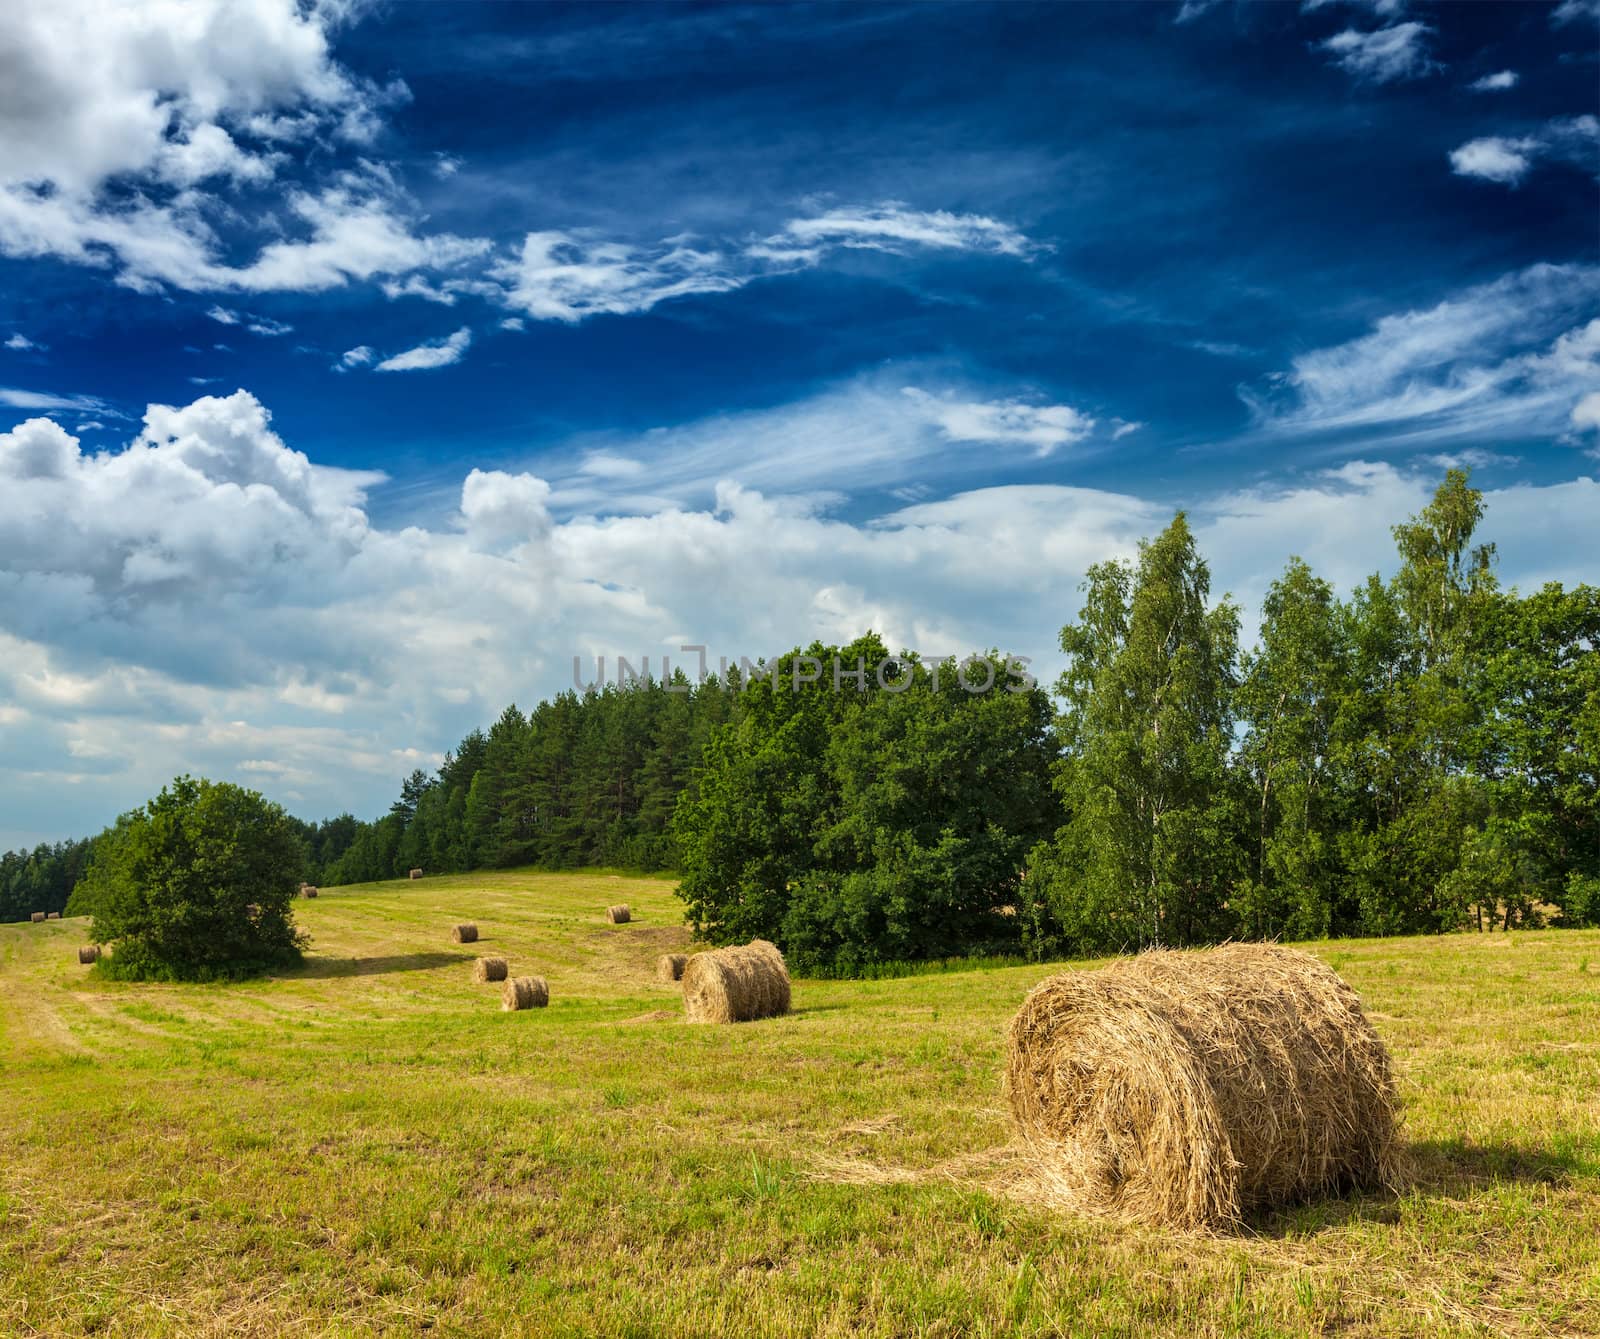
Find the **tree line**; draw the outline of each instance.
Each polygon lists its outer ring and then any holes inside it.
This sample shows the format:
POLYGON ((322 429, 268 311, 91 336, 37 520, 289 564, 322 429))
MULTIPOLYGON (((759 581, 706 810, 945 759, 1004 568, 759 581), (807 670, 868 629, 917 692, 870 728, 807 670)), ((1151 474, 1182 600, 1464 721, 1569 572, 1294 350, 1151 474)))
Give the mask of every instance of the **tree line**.
POLYGON ((1304 562, 1293 558, 1265 596, 1255 645, 1241 651, 1239 608, 1211 595, 1209 570, 1182 512, 1132 560, 1091 567, 1078 616, 1061 631, 1067 668, 1050 695, 1006 680, 1007 656, 987 653, 991 691, 972 693, 960 667, 895 654, 871 633, 848 646, 799 648, 751 673, 567 692, 467 736, 434 773, 414 771, 383 818, 296 824, 308 878, 327 884, 520 865, 678 870, 689 921, 710 941, 772 937, 804 967, 862 972, 885 962, 980 953, 1046 956, 1225 939, 1409 933, 1600 920, 1600 590, 1551 584, 1525 596, 1497 585, 1492 545, 1476 542, 1484 501, 1463 471, 1451 471, 1423 512, 1393 529, 1400 566, 1342 597, 1304 562), (834 660, 890 669, 837 681, 799 667, 834 660))

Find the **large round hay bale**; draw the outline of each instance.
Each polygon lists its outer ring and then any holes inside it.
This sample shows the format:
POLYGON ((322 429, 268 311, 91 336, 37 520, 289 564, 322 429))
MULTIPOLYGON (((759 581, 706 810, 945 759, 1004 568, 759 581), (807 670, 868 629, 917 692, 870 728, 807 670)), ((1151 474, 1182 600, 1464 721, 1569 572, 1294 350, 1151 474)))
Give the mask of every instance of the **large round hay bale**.
POLYGON ((784 959, 775 944, 759 939, 750 944, 698 953, 689 958, 682 975, 687 1021, 722 1023, 754 1020, 788 1013, 791 1000, 790 980, 784 959))
POLYGON ((424 875, 424 871, 420 868, 411 868, 408 872, 408 879, 415 880, 421 879, 424 875))
POLYGON ((668 953, 658 956, 656 968, 656 979, 661 982, 668 983, 681 981, 688 959, 688 955, 677 953, 668 953))
POLYGON ((627 905, 619 904, 608 907, 606 915, 608 923, 619 924, 628 923, 631 919, 630 909, 627 905))
POLYGON ((30 918, 31 923, 43 923, 46 919, 46 913, 42 911, 32 912, 30 918))
POLYGON ((452 932, 453 942, 461 944, 476 942, 478 938, 478 929, 474 923, 462 923, 454 926, 452 932))
POLYGON ((310 899, 315 899, 320 895, 317 886, 306 884, 301 887, 300 891, 303 898, 310 899))
POLYGON ((500 982, 506 980, 508 973, 508 962, 504 957, 479 957, 474 964, 473 980, 478 983, 500 982))
POLYGON ((502 1007, 503 1011, 514 1011, 548 1006, 549 997, 547 984, 542 976, 510 978, 503 986, 502 1007))
POLYGON ((1199 952, 1150 951, 1099 970, 1060 974, 1031 991, 1010 1026, 1006 1084, 1014 1121, 1042 1179, 1080 1208, 1125 1220, 1202 1230, 1233 1226, 1254 1209, 1351 1187, 1395 1184, 1398 1165, 1396 1092, 1388 1052, 1362 1011, 1358 996, 1334 971, 1306 953, 1270 945, 1237 944, 1199 952))
POLYGON ((79 946, 78 951, 78 964, 91 964, 97 962, 100 956, 100 950, 98 946, 79 946))
POLYGON ((59 920, 62 915, 58 912, 49 912, 45 915, 47 920, 59 920))

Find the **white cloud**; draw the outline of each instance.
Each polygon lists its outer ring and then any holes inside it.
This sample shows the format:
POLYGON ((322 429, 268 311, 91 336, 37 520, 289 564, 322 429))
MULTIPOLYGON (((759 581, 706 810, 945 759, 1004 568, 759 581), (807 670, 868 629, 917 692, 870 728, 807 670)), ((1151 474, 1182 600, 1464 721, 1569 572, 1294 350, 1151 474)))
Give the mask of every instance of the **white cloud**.
POLYGON ((5 347, 10 350, 17 351, 25 351, 35 349, 39 347, 35 342, 20 333, 13 334, 5 340, 5 347))
POLYGON ((645 472, 645 465, 637 459, 603 451, 595 451, 585 455, 579 468, 579 473, 603 479, 633 479, 645 472))
POLYGON ((288 158, 279 145, 297 145, 317 169, 334 152, 370 142, 385 107, 408 95, 400 83, 382 88, 350 74, 332 58, 328 31, 343 7, 286 0, 161 0, 137 5, 63 0, 47 5, 12 5, 0 13, 0 68, 7 72, 0 107, 0 253, 22 258, 47 256, 108 271, 121 284, 145 291, 165 285, 201 292, 325 289, 356 280, 449 262, 466 248, 481 256, 487 243, 416 235, 404 201, 382 169, 370 163, 288 194, 288 217, 277 213, 278 196, 265 197, 288 158), (241 268, 226 264, 219 223, 235 230, 245 218, 275 240, 241 268), (238 193, 250 192, 251 209, 238 208, 238 193))
POLYGON ((102 400, 86 395, 65 395, 49 392, 38 392, 24 389, 0 387, 0 403, 10 407, 30 411, 73 410, 91 412, 107 412, 107 407, 102 400))
POLYGON ((1429 56, 1427 48, 1435 29, 1421 22, 1410 21, 1391 25, 1369 32, 1347 29, 1319 44, 1332 55, 1339 66, 1359 81, 1379 84, 1418 78, 1440 68, 1429 56))
POLYGON ((1529 138, 1513 139, 1487 137, 1469 141, 1451 152, 1449 158, 1455 175, 1472 176, 1502 184, 1517 184, 1531 167, 1531 155, 1538 149, 1538 141, 1529 138))
MULTIPOLYGON (((571 685, 573 655, 631 656, 673 654, 689 639, 731 656, 766 654, 815 637, 849 638, 870 622, 893 644, 952 654, 995 644, 1033 657, 1048 682, 1059 625, 1077 613, 1076 586, 1091 561, 1124 554, 1171 519, 1171 505, 1129 494, 1051 485, 989 487, 909 504, 867 521, 847 521, 735 480, 793 442, 750 447, 704 508, 663 503, 645 515, 557 515, 550 483, 528 472, 472 470, 439 521, 386 530, 368 517, 364 495, 378 479, 320 467, 278 439, 262 406, 245 393, 150 411, 135 441, 120 453, 88 454, 57 424, 35 419, 0 437, 0 702, 0 807, 10 825, 52 836, 93 829, 179 771, 279 777, 270 788, 305 814, 381 812, 415 757, 427 764, 514 699, 523 704, 571 685), (92 740, 101 756, 88 759, 71 741, 92 740)), ((1437 475, 1355 463, 1331 472, 1187 501, 1216 584, 1245 600, 1248 623, 1264 586, 1295 551, 1344 588, 1393 561, 1387 526, 1422 506, 1437 475)), ((1499 541, 1507 580, 1580 579, 1600 564, 1600 484, 1578 481, 1490 491, 1485 535, 1499 541)))
POLYGON ((277 336, 292 332, 293 326, 273 319, 248 313, 241 313, 218 304, 210 307, 205 314, 216 322, 231 326, 243 324, 250 332, 265 336, 277 336))
POLYGON ((1570 420, 1573 426, 1581 430, 1600 430, 1600 391, 1587 393, 1572 409, 1570 420))
POLYGON ((905 388, 903 394, 935 423, 947 440, 963 443, 1030 446, 1041 456, 1087 437, 1096 424, 1094 419, 1067 405, 1037 404, 1022 400, 976 401, 934 397, 917 388, 905 388))
POLYGON ((1468 87, 1473 91, 1482 92, 1505 91, 1513 88, 1519 83, 1519 74, 1515 71, 1508 69, 1486 75, 1472 82, 1468 87))
POLYGON ((341 371, 364 366, 370 364, 375 356, 375 352, 370 346, 360 345, 344 352, 335 366, 335 370, 341 371))
MULTIPOLYGON (((527 233, 518 256, 492 266, 490 273, 503 284, 505 303, 532 318, 574 323, 591 316, 637 314, 679 297, 732 292, 759 278, 820 265, 829 254, 845 249, 905 254, 914 250, 955 250, 1026 258, 1040 248, 1011 225, 984 216, 915 210, 895 201, 868 207, 839 207, 789 220, 777 234, 730 248, 701 247, 681 235, 650 246, 599 239, 558 229, 527 233)), ((404 291, 448 301, 449 282, 437 293, 423 287, 392 286, 391 297, 404 291)))
POLYGON ((1559 435, 1566 427, 1572 405, 1600 378, 1600 321, 1591 317, 1600 298, 1600 266, 1537 265, 1457 294, 1431 308, 1384 316, 1367 335, 1294 358, 1290 371, 1276 379, 1267 394, 1245 393, 1262 427, 1273 433, 1359 433, 1362 443, 1559 435))
POLYGON ((1126 421, 1115 420, 1112 435, 1113 442, 1141 429, 1146 425, 1142 422, 1134 421, 1130 422, 1126 421))
POLYGON ((1499 184, 1517 186, 1530 169, 1536 158, 1552 158, 1573 163, 1592 171, 1600 141, 1600 119, 1592 114, 1550 121, 1535 134, 1516 138, 1486 137, 1469 141, 1449 154, 1452 169, 1457 175, 1470 176, 1499 184))
POLYGON ((522 318, 514 317, 509 317, 502 320, 498 323, 500 329, 512 332, 522 332, 525 328, 525 323, 522 318))
POLYGON ((1009 224, 986 216, 911 209, 901 202, 889 202, 872 207, 836 208, 787 222, 781 233, 766 241, 764 254, 776 257, 812 258, 820 247, 834 246, 901 252, 912 247, 983 252, 1024 258, 1037 248, 1026 236, 1009 224))
POLYGON ((652 248, 637 248, 623 243, 588 240, 562 230, 528 232, 516 259, 496 265, 493 273, 507 285, 506 303, 537 319, 576 322, 593 315, 645 313, 661 302, 688 295, 726 292, 742 286, 747 278, 730 273, 720 253, 700 250, 675 241, 652 248))
POLYGON ((1303 0, 1301 12, 1310 12, 1337 4, 1347 4, 1354 7, 1367 9, 1382 17, 1392 17, 1404 11, 1408 0, 1303 0))
POLYGON ((375 372, 393 372, 434 369, 452 365, 460 361, 471 342, 471 331, 469 327, 463 327, 442 340, 430 342, 385 359, 375 365, 375 372))
POLYGON ((1600 0, 1562 0, 1551 13, 1551 21, 1553 25, 1560 26, 1586 19, 1600 22, 1600 0))

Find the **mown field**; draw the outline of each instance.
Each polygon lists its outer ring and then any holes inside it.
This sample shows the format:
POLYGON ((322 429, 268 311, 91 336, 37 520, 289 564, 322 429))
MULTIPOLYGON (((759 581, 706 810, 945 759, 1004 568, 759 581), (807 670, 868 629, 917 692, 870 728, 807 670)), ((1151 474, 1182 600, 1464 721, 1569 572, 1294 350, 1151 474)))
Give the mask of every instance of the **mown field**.
POLYGON ((668 881, 508 872, 330 890, 297 910, 315 945, 303 970, 231 987, 102 984, 74 960, 84 921, 0 926, 0 1333, 7 1335, 977 1335, 1600 1334, 1600 931, 1342 942, 1312 946, 1359 990, 1398 1062, 1417 1178, 1405 1195, 1317 1203, 1258 1220, 1247 1235, 1201 1238, 1114 1227, 1048 1209, 1020 1191, 999 1081, 1005 1023, 1045 967, 966 971, 871 982, 796 982, 792 1017, 720 1029, 684 1025, 676 988, 653 983, 655 955, 689 942, 668 881), (479 949, 550 981, 549 1010, 502 1014, 497 988, 469 980, 479 949), (452 945, 449 925, 476 919, 482 944, 452 945), (605 905, 630 902, 634 924, 604 925, 605 905))

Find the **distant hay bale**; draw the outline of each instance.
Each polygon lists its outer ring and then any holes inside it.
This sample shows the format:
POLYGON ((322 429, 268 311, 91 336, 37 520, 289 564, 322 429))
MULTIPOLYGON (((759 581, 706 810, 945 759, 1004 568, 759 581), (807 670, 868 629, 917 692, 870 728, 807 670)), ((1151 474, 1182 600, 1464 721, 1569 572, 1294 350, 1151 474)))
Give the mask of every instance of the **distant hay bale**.
POLYGON ((631 919, 630 908, 622 903, 608 907, 606 915, 608 923, 617 924, 628 923, 631 919))
POLYGON ((318 897, 319 891, 316 886, 308 884, 303 884, 300 890, 302 898, 313 899, 318 897))
POLYGON ((502 1011, 513 1011, 546 1007, 549 999, 548 988, 543 976, 509 978, 504 984, 502 998, 502 1011))
POLYGON ((687 1021, 720 1023, 746 1021, 788 1013, 791 1000, 790 978, 783 958, 776 946, 761 939, 747 945, 702 952, 691 956, 681 973, 687 1021))
POLYGON ((46 916, 46 920, 58 920, 62 917, 59 912, 49 912, 46 916))
POLYGON ((658 958, 656 968, 656 979, 661 982, 677 982, 682 978, 688 959, 688 955, 677 953, 666 953, 658 958))
POLYGON ((46 913, 41 911, 32 912, 30 919, 32 923, 43 923, 46 919, 46 913))
POLYGON ((452 932, 453 941, 460 944, 476 942, 478 938, 478 929, 474 923, 462 923, 454 926, 452 932))
POLYGON ((412 880, 422 879, 424 872, 421 868, 413 868, 409 870, 408 878, 412 880))
POLYGON ((1359 997, 1334 971, 1306 953, 1270 945, 1235 944, 1201 952, 1150 951, 1101 969, 1050 976, 1030 993, 1010 1025, 1006 1084, 1014 1121, 1042 1181, 1082 1209, 1127 1221, 1199 1230, 1235 1227, 1252 1210, 1356 1186, 1393 1186, 1399 1173, 1397 1096, 1388 1051, 1363 1014, 1359 997))
POLYGON ((508 973, 508 961, 503 957, 479 957, 474 964, 473 980, 478 983, 500 982, 506 980, 508 973))
POLYGON ((79 946, 78 951, 78 964, 91 964, 97 962, 100 956, 100 950, 98 946, 79 946))

